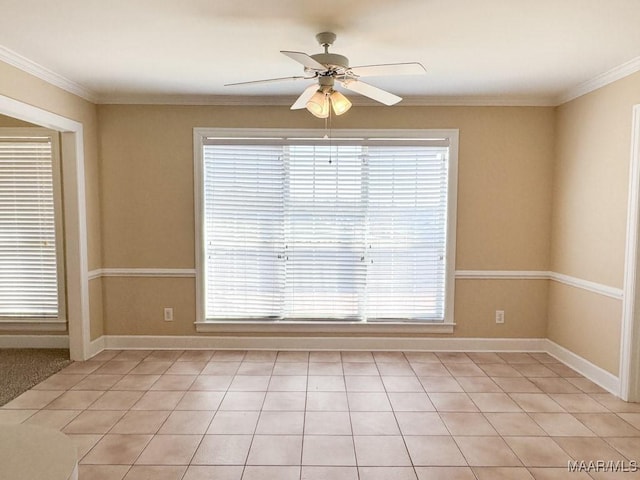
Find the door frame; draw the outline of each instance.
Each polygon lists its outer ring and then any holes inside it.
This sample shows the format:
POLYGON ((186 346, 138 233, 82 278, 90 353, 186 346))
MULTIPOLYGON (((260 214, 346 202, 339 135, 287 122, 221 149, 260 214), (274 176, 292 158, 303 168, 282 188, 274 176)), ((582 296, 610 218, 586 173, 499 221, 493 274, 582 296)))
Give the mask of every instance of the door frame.
POLYGON ((67 313, 70 356, 72 360, 85 360, 89 357, 90 336, 89 291, 86 210, 83 124, 71 119, 0 94, 0 114, 18 119, 60 132, 63 196, 67 313))
POLYGON ((640 277, 640 258, 638 254, 640 249, 640 104, 633 106, 632 113, 631 146, 631 155, 629 171, 629 184, 625 257, 624 290, 622 316, 619 379, 620 377, 620 397, 627 401, 640 401, 640 291, 637 287, 637 282, 640 277))

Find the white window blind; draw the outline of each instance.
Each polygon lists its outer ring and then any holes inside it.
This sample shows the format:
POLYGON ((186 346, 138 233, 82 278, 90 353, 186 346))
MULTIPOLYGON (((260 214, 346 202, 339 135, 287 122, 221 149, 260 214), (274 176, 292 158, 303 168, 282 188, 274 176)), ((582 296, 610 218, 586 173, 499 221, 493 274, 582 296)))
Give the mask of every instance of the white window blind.
POLYGON ((205 317, 210 320, 227 319, 346 320, 352 321, 401 320, 443 321, 445 313, 447 237, 448 148, 408 142, 344 142, 331 146, 326 143, 305 141, 263 141, 252 139, 244 145, 239 139, 226 146, 221 139, 203 146, 204 172, 203 233, 205 262, 204 277, 205 317))
POLYGON ((369 319, 405 318, 410 319, 442 320, 444 315, 447 208, 447 155, 442 149, 379 147, 369 149, 368 162, 368 237, 367 312, 369 319))
POLYGON ((53 156, 52 138, 48 136, 6 136, 0 129, 0 317, 21 318, 55 318, 59 316, 58 264, 57 259, 53 156))
POLYGON ((366 278, 366 264, 363 259, 366 198, 366 187, 362 173, 363 156, 361 147, 292 146, 287 149, 288 195, 286 206, 286 274, 285 297, 286 301, 285 318, 356 319, 363 316, 363 298, 366 278))
POLYGON ((207 317, 212 318, 282 318, 284 293, 282 287, 285 275, 284 250, 284 208, 286 185, 282 147, 251 145, 245 146, 221 145, 204 149, 205 216, 204 223, 206 267, 205 274, 207 317))

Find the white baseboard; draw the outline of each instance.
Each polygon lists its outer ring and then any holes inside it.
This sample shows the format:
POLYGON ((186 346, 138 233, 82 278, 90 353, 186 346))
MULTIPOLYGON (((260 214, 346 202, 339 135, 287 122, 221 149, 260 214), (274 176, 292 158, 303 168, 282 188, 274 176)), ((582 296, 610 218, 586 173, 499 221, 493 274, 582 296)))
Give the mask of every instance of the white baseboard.
MULTIPOLYGON (((104 350, 115 349, 127 350, 132 349, 231 349, 254 350, 319 350, 450 351, 479 352, 546 352, 553 356, 614 395, 619 396, 620 390, 620 379, 616 376, 552 341, 548 339, 538 338, 443 338, 433 337, 421 338, 341 337, 270 337, 248 336, 121 336, 105 335, 91 341, 88 352, 89 359, 104 350)), ((0 348, 69 348, 69 335, 0 335, 0 348)))
POLYGON ((0 335, 0 348, 50 348, 69 349, 69 335, 0 335))
POLYGON ((540 338, 524 339, 499 338, 495 339, 485 338, 447 338, 429 337, 425 338, 405 337, 278 337, 252 336, 110 336, 104 336, 104 349, 237 349, 260 350, 353 350, 454 351, 545 351, 545 339, 540 338))
POLYGON ((249 336, 153 336, 131 335, 127 336, 105 335, 91 342, 89 353, 91 358, 103 350, 168 349, 217 349, 268 350, 325 350, 444 351, 485 352, 547 352, 579 373, 618 397, 621 387, 619 378, 547 338, 440 338, 436 337, 418 338, 398 337, 394 338, 368 337, 271 337, 249 336))
POLYGON ((613 394, 619 397, 620 393, 620 378, 597 366, 580 356, 546 338, 546 351, 553 356, 596 384, 613 394))
POLYGON ((105 349, 106 336, 102 336, 90 342, 88 349, 86 353, 88 359, 89 359, 101 352, 105 349))

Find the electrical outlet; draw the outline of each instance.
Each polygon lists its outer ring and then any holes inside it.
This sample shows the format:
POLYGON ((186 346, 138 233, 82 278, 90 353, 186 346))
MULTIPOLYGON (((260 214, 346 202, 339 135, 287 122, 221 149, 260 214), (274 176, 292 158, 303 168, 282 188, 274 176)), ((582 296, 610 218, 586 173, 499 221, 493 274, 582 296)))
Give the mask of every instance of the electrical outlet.
POLYGON ((167 307, 165 308, 164 309, 164 321, 173 321, 173 308, 167 307))
POLYGON ((505 315, 503 310, 496 310, 495 315, 495 320, 497 324, 503 324, 505 321, 505 315))

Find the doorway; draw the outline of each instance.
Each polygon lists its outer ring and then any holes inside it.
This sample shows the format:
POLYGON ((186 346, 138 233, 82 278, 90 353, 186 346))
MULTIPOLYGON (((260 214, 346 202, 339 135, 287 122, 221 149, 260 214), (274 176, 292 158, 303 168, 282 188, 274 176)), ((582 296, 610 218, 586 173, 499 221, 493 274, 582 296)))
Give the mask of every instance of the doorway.
POLYGON ((67 312, 70 356, 72 360, 86 360, 90 354, 89 349, 90 339, 89 318, 88 267, 84 165, 83 126, 80 122, 64 117, 5 96, 0 95, 0 114, 24 121, 60 132, 63 193, 63 215, 65 219, 64 241, 65 245, 65 260, 67 295, 67 312))

